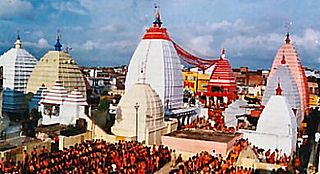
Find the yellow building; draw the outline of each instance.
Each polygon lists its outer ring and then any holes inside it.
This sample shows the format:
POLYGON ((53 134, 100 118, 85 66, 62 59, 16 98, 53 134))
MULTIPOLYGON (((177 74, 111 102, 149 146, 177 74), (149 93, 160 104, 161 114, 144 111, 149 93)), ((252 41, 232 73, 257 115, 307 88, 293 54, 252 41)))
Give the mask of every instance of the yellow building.
POLYGON ((309 97, 309 105, 310 107, 314 107, 319 106, 319 100, 318 102, 319 98, 317 95, 314 95, 310 94, 309 97))
POLYGON ((210 77, 210 74, 202 74, 202 73, 187 71, 189 72, 183 72, 183 78, 184 86, 184 90, 188 90, 187 89, 193 94, 204 92, 206 92, 210 77))
POLYGON ((183 72, 183 77, 184 91, 188 89, 191 94, 195 94, 197 90, 197 81, 198 73, 196 72, 183 72))
POLYGON ((31 92, 34 93, 44 84, 49 90, 56 83, 54 82, 58 80, 62 81, 64 87, 70 92, 76 87, 77 87, 84 97, 86 94, 86 88, 84 78, 81 72, 79 67, 69 54, 61 50, 62 45, 60 43, 58 37, 55 47, 55 51, 50 51, 45 54, 39 61, 31 74, 27 84, 27 93, 31 92))
POLYGON ((209 81, 211 75, 209 74, 198 74, 198 79, 197 92, 199 93, 208 91, 207 90, 207 89, 209 81))

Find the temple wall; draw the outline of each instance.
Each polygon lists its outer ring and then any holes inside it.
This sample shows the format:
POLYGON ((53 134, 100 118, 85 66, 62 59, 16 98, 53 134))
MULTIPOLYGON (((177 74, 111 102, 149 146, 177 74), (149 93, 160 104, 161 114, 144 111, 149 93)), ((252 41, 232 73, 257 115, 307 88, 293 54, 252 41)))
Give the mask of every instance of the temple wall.
POLYGON ((91 140, 92 138, 92 132, 88 132, 90 131, 86 132, 82 134, 71 136, 68 137, 60 135, 59 138, 59 149, 62 150, 64 149, 62 148, 69 148, 67 147, 72 146, 78 143, 79 144, 85 142, 87 140, 91 140))
POLYGON ((191 139, 180 138, 168 136, 162 136, 162 144, 172 149, 176 149, 178 151, 190 153, 198 153, 202 151, 208 151, 210 154, 214 149, 217 154, 221 154, 225 158, 229 149, 230 151, 230 147, 229 143, 210 141, 199 140, 191 139))
POLYGON ((111 143, 112 143, 117 141, 117 137, 116 136, 107 134, 103 129, 96 124, 92 122, 91 118, 87 117, 86 119, 87 123, 87 130, 91 130, 92 132, 92 137, 90 138, 95 139, 102 139, 111 143))
POLYGON ((178 123, 177 120, 171 120, 169 121, 165 121, 165 125, 167 126, 167 130, 165 134, 170 133, 176 131, 178 127, 178 123))
POLYGON ((292 137, 290 136, 286 136, 275 134, 271 134, 263 133, 255 131, 247 130, 242 130, 239 132, 243 133, 243 137, 248 139, 252 144, 253 145, 255 145, 266 150, 270 149, 272 150, 279 149, 277 150, 282 150, 282 152, 287 154, 288 155, 295 151, 295 145, 292 141, 292 137))

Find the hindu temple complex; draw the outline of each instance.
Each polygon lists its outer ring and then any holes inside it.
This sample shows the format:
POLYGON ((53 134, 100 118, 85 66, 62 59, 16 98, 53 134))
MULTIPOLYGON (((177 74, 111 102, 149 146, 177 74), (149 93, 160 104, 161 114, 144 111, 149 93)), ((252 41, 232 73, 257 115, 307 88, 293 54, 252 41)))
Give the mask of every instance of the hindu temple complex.
POLYGON ((23 104, 24 103, 28 80, 37 62, 37 60, 28 52, 22 47, 22 43, 19 35, 18 35, 15 43, 13 48, 12 48, 0 57, 0 65, 4 67, 3 70, 3 76, 5 77, 3 83, 4 92, 3 95, 3 112, 13 115, 12 114, 21 116, 25 112, 27 108, 24 107, 23 104))
MULTIPOLYGON (((233 173, 253 174, 258 172, 267 173, 303 172, 318 163, 320 134, 310 135, 311 129, 307 127, 319 113, 319 108, 309 108, 309 89, 306 75, 295 47, 291 42, 290 33, 286 34, 285 42, 277 52, 270 70, 249 71, 249 67, 232 68, 232 51, 228 52, 224 48, 213 58, 202 58, 189 52, 169 36, 169 30, 164 26, 159 7, 155 6, 154 21, 146 30, 131 57, 128 67, 118 68, 92 68, 80 67, 67 51, 62 49, 61 38, 59 34, 53 49, 49 51, 38 61, 21 47, 21 41, 18 35, 14 47, 0 57, 0 64, 3 68, 4 83, 3 106, 3 113, 26 113, 25 119, 14 121, 15 131, 1 127, 4 122, 0 116, 0 153, 1 157, 0 173, 140 173, 233 173), (5 137, 7 132, 11 133, 9 138, 5 137)), ((320 131, 320 123, 317 130, 320 131)))

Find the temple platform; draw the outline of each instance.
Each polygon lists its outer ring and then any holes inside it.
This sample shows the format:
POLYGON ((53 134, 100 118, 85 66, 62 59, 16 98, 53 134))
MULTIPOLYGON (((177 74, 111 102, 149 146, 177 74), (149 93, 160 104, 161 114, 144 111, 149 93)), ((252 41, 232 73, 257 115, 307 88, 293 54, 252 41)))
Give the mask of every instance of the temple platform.
POLYGON ((227 155, 228 151, 232 149, 232 147, 236 140, 240 139, 244 136, 240 133, 234 133, 234 134, 210 131, 211 130, 189 129, 185 129, 183 130, 179 130, 162 136, 162 143, 172 149, 176 149, 178 151, 189 153, 198 153, 202 151, 206 151, 211 152, 215 149, 216 154, 220 154, 224 157, 227 155))

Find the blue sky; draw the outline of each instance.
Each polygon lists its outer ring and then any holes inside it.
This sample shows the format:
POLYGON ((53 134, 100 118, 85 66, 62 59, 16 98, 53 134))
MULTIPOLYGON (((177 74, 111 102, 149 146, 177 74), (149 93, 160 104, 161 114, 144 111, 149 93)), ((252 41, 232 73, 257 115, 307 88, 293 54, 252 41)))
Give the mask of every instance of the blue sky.
POLYGON ((62 44, 73 48, 70 53, 79 64, 85 66, 114 66, 128 63, 146 28, 150 26, 153 20, 153 4, 158 3, 161 8, 161 13, 164 25, 168 30, 171 37, 184 48, 193 53, 205 57, 219 57, 221 47, 225 47, 227 56, 234 67, 243 66, 248 66, 253 69, 262 68, 269 68, 278 49, 284 41, 286 29, 285 24, 292 21, 290 31, 292 35, 292 40, 296 47, 303 65, 314 68, 318 67, 320 60, 320 24, 318 20, 320 16, 320 3, 316 0, 303 1, 299 0, 180 0, 165 0, 161 1, 143 0, 18 0, 0 0, 0 50, 1 54, 12 47, 18 29, 25 48, 39 60, 47 50, 53 49, 57 31, 60 30, 62 34, 62 44))

